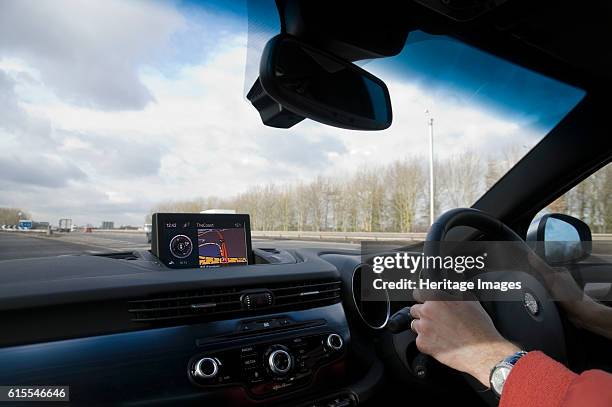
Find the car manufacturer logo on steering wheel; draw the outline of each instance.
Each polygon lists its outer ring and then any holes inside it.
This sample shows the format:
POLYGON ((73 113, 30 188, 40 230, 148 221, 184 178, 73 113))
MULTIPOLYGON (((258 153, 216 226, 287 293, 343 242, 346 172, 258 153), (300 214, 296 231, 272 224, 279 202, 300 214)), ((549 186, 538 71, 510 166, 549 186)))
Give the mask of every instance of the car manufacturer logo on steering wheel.
POLYGON ((539 312, 539 304, 537 299, 534 295, 529 292, 525 292, 524 295, 524 305, 525 307, 532 316, 536 316, 539 312))

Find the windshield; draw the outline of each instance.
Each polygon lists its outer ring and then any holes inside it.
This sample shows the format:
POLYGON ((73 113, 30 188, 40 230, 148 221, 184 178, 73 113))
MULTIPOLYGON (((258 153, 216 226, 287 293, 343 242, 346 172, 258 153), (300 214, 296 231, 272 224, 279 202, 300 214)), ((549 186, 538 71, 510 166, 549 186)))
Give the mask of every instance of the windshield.
POLYGON ((358 63, 387 83, 391 96, 395 121, 387 131, 374 132, 342 130, 306 120, 287 130, 265 127, 245 96, 255 78, 258 53, 266 39, 278 32, 276 11, 271 1, 261 27, 249 20, 248 4, 237 2, 163 2, 111 0, 100 2, 46 2, 6 0, 0 4, 0 236, 0 255, 3 259, 69 252, 104 251, 145 247, 152 212, 195 212, 218 209, 251 214, 252 231, 424 232, 430 223, 430 142, 433 138, 434 217, 449 208, 471 205, 542 138, 582 99, 583 92, 482 52, 447 37, 412 32, 401 54, 393 57, 358 63), (47 250, 23 251, 18 240, 35 233, 47 250), (76 245, 56 252, 61 239, 76 245), (119 229, 132 231, 138 238, 114 234, 119 229), (85 244, 79 236, 91 233, 85 244))

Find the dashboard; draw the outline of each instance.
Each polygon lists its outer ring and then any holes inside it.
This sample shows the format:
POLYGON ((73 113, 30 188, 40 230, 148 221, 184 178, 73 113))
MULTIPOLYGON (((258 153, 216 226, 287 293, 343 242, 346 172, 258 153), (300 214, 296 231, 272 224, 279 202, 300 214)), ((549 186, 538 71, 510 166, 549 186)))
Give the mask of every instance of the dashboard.
MULTIPOLYGON (((70 385, 70 397, 73 405, 120 404, 196 405, 203 402, 238 405, 271 405, 350 406, 366 400, 383 379, 383 368, 366 336, 382 328, 391 311, 388 303, 373 305, 362 304, 354 292, 355 276, 360 264, 359 252, 315 249, 282 250, 273 248, 250 249, 250 241, 244 243, 250 252, 243 265, 201 265, 201 252, 197 253, 196 267, 173 267, 150 251, 0 261, 0 314, 4 328, 0 340, 0 382, 15 385, 70 385)), ((179 234, 196 240, 201 224, 192 229, 177 230, 161 239, 170 251, 172 239, 179 234)), ((211 228, 228 229, 232 226, 216 224, 211 228)), ((235 230, 245 229, 234 218, 235 230)), ((189 249, 182 246, 176 250, 186 253, 189 249)))
MULTIPOLYGON (((413 330, 392 333, 385 329, 391 314, 410 304, 384 298, 378 301, 361 300, 362 277, 371 275, 369 266, 362 263, 361 251, 321 247, 286 249, 271 247, 251 247, 248 218, 232 215, 211 217, 199 215, 182 217, 157 217, 152 249, 110 253, 33 258, 0 261, 0 383, 13 386, 69 386, 71 405, 210 405, 346 407, 366 403, 386 384, 385 376, 422 390, 444 377, 444 387, 436 387, 435 395, 463 392, 465 384, 418 352, 413 330)), ((516 340, 527 349, 542 349, 539 338, 554 337, 554 347, 547 347, 550 354, 564 356, 565 345, 554 330, 543 330, 540 315, 557 310, 547 305, 536 319, 529 316, 521 302, 497 302, 493 312, 512 316, 510 325, 498 324, 502 334, 517 333, 516 340), (551 334, 533 336, 534 330, 551 334), (515 330, 519 316, 521 331, 515 330)), ((514 274, 539 298, 546 298, 543 287, 532 277, 520 271, 514 274)), ((409 247, 417 256, 424 249, 418 243, 409 247)), ((488 272, 491 278, 513 271, 488 272)))

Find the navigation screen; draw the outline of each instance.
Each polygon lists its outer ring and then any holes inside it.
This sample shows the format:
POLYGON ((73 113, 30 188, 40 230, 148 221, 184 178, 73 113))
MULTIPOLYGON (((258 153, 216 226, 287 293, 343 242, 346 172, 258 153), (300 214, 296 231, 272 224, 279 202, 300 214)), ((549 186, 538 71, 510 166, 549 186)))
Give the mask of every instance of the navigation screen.
POLYGON ((197 230, 198 240, 198 246, 199 266, 202 267, 231 264, 248 264, 245 234, 244 228, 202 228, 197 230))
POLYGON ((156 256, 167 266, 173 268, 208 268, 251 264, 252 255, 249 216, 240 214, 215 214, 155 213, 153 217, 152 253, 156 256))

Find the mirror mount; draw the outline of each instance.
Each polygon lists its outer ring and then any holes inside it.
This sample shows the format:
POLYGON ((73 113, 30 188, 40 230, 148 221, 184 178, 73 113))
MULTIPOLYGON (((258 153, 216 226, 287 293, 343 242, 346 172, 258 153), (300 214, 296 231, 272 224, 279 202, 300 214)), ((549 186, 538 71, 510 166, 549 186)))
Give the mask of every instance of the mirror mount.
POLYGON ((247 98, 258 111, 264 125, 277 128, 290 128, 306 118, 290 111, 274 100, 263 90, 259 77, 253 85, 247 94, 247 98))

